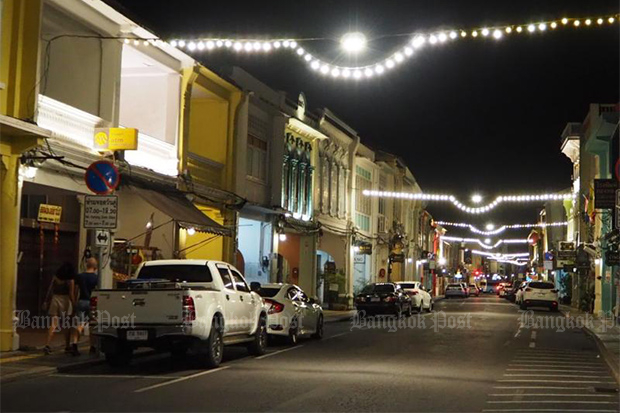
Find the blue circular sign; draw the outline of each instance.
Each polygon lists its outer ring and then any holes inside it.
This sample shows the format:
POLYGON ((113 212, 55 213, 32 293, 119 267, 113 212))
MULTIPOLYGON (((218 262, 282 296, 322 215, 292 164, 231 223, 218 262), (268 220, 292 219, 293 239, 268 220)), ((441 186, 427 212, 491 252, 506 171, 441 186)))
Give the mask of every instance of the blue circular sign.
POLYGON ((112 162, 106 161, 98 161, 91 164, 87 169, 84 176, 87 187, 93 192, 100 195, 106 195, 112 193, 117 187, 120 180, 120 176, 117 168, 112 162))

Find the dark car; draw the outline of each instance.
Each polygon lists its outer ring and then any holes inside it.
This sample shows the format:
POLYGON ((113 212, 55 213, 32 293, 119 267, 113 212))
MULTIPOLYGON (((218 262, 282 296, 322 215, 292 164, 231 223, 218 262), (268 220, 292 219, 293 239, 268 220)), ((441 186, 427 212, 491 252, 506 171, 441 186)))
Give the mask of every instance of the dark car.
POLYGON ((511 288, 507 289, 505 289, 505 293, 504 298, 505 298, 512 302, 515 302, 516 294, 520 287, 521 283, 517 282, 513 284, 511 288))
POLYGON ((356 296, 355 303, 357 311, 360 312, 365 311, 365 314, 394 314, 400 317, 403 313, 409 316, 412 314, 413 305, 409 296, 405 294, 401 287, 393 283, 373 283, 364 287, 360 293, 356 296))

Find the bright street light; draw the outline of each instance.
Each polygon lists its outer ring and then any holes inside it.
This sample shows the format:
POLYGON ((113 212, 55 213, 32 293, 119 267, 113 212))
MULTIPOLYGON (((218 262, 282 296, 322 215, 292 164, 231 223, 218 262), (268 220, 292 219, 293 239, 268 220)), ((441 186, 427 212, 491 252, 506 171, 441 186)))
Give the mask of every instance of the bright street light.
POLYGON ((487 238, 483 241, 487 244, 490 244, 491 243, 491 239, 489 238, 487 238))
POLYGON ((473 203, 480 203, 482 200, 482 196, 478 194, 474 194, 471 199, 473 203))
POLYGON ((342 38, 340 42, 343 49, 349 53, 358 53, 365 49, 367 44, 366 38, 364 34, 360 32, 353 32, 345 34, 342 38))
POLYGON ((438 261, 440 265, 445 265, 447 261, 446 258, 442 257, 438 259, 438 261))
POLYGON ((486 228, 486 230, 490 231, 494 229, 495 228, 494 224, 490 223, 488 223, 485 228, 486 228))

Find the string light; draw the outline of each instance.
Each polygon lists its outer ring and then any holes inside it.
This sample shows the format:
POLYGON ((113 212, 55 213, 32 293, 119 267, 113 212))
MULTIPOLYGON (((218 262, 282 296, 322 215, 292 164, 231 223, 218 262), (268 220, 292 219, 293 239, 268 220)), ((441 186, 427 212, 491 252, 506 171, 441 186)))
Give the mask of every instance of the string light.
POLYGON ((523 257, 529 257, 529 253, 525 252, 524 253, 504 254, 494 254, 483 251, 476 250, 472 250, 472 254, 484 256, 495 261, 505 263, 509 263, 515 265, 522 266, 527 265, 527 261, 523 261, 523 257))
POLYGON ((421 200, 445 202, 450 202, 460 210, 469 214, 479 214, 486 213, 494 209, 501 203, 516 203, 569 200, 572 199, 577 195, 571 193, 561 194, 546 194, 524 195, 510 195, 498 196, 494 201, 484 206, 472 207, 462 204, 454 195, 417 193, 397 192, 390 192, 370 190, 363 190, 362 194, 366 196, 386 198, 393 198, 413 200, 421 200))
POLYGON ((441 236, 442 240, 458 242, 465 243, 478 243, 482 247, 486 249, 493 249, 503 244, 527 244, 527 239, 502 239, 498 240, 494 245, 490 245, 492 241, 488 238, 483 241, 477 238, 464 238, 448 236, 441 236))
POLYGON ((552 227, 567 226, 568 222, 537 223, 533 224, 518 224, 504 225, 499 227, 495 229, 481 230, 470 224, 464 223, 457 223, 441 221, 435 221, 436 224, 444 227, 449 226, 456 227, 469 228, 471 232, 482 235, 496 235, 503 232, 507 229, 544 228, 548 227, 552 227))
MULTIPOLYGON (((407 43, 396 50, 391 51, 384 59, 365 66, 342 66, 330 64, 319 58, 305 58, 309 53, 297 43, 321 39, 229 39, 213 38, 191 39, 177 39, 169 41, 171 46, 183 49, 187 47, 188 51, 213 51, 222 47, 231 48, 238 52, 243 50, 249 53, 288 49, 304 60, 314 72, 320 67, 319 74, 331 74, 335 78, 358 80, 372 78, 396 67, 397 63, 401 63, 415 56, 412 50, 423 48, 427 43, 436 46, 449 43, 460 38, 467 38, 469 33, 474 38, 485 38, 492 37, 497 40, 514 31, 521 33, 525 27, 529 33, 546 32, 548 27, 555 29, 559 27, 555 20, 533 23, 476 28, 468 30, 460 29, 434 31, 423 33, 412 33, 412 37, 407 43), (197 46, 198 42, 203 42, 207 47, 197 46), (326 66, 326 70, 321 69, 326 66)), ((348 52, 354 54, 363 51, 366 46, 366 37, 361 33, 348 33, 341 39, 341 43, 348 52)), ((592 24, 593 18, 580 19, 564 17, 560 21, 564 27, 569 27, 570 22, 575 29, 581 25, 582 19, 588 27, 592 24)), ((610 24, 614 23, 620 15, 616 14, 605 16, 599 16, 596 21, 600 27, 606 21, 610 24)))

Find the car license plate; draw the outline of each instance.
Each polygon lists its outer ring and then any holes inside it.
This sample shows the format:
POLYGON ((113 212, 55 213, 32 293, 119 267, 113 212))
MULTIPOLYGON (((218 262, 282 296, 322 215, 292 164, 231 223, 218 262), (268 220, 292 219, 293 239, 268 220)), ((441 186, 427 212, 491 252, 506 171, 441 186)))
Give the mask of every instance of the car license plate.
POLYGON ((139 341, 148 340, 148 331, 146 330, 128 330, 126 334, 127 340, 132 341, 139 341))
POLYGON ((380 298, 378 297, 372 297, 371 300, 371 302, 379 302, 380 300, 380 298))

